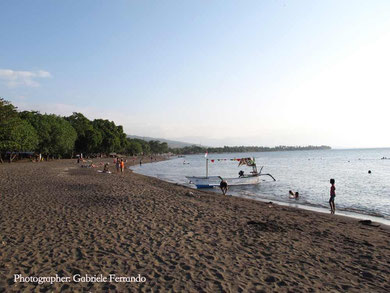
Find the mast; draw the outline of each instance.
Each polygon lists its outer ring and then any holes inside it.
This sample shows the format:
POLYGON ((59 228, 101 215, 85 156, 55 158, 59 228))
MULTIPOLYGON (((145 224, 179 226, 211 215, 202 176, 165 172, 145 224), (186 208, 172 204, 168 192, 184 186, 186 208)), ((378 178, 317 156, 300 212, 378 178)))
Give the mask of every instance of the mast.
POLYGON ((206 177, 208 177, 208 158, 206 158, 206 177))
POLYGON ((255 157, 253 157, 253 166, 252 166, 254 174, 257 174, 258 173, 257 168, 256 162, 255 161, 255 157))

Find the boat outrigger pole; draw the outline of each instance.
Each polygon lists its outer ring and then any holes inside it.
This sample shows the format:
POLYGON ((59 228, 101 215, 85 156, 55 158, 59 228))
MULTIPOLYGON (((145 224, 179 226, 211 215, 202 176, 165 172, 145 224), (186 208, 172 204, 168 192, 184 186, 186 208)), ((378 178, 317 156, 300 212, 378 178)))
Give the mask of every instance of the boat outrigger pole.
POLYGON ((259 176, 269 176, 275 181, 277 180, 269 173, 261 174, 261 172, 264 166, 262 166, 259 173, 259 176))

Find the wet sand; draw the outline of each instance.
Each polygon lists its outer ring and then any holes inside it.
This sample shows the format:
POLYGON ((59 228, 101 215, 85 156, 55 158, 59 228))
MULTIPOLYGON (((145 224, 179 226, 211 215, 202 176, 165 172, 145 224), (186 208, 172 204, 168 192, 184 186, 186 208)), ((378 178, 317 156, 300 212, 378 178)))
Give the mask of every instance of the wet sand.
POLYGON ((52 162, 0 164, 0 292, 37 291, 93 291, 169 291, 180 292, 195 291, 218 292, 315 292, 333 291, 364 292, 390 292, 390 228, 382 224, 378 227, 360 224, 358 220, 339 216, 334 216, 191 189, 133 173, 128 170, 123 174, 117 174, 111 162, 110 167, 114 174, 101 174, 95 169, 80 168, 73 159, 52 162), (43 277, 56 275, 71 278, 75 275, 101 275, 107 277, 111 274, 126 277, 142 275, 147 281, 140 283, 110 282, 70 282, 46 284, 14 282, 14 274, 43 277))

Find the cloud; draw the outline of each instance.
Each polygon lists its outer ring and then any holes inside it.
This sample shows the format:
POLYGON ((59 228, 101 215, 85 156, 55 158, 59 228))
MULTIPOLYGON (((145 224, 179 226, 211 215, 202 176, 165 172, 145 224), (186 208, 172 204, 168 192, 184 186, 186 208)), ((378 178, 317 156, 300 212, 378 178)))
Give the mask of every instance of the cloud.
POLYGON ((50 78, 51 74, 49 72, 41 70, 37 71, 16 71, 9 69, 0 69, 0 81, 3 81, 9 88, 20 86, 34 87, 38 87, 41 85, 35 80, 37 79, 46 78, 50 78))

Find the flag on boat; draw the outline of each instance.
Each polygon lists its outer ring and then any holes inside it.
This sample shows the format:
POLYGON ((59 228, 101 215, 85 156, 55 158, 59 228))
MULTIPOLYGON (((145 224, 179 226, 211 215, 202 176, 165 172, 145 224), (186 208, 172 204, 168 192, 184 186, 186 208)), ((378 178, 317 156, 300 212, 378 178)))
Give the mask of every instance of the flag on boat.
POLYGON ((205 159, 208 155, 208 151, 206 151, 205 155, 205 159))

